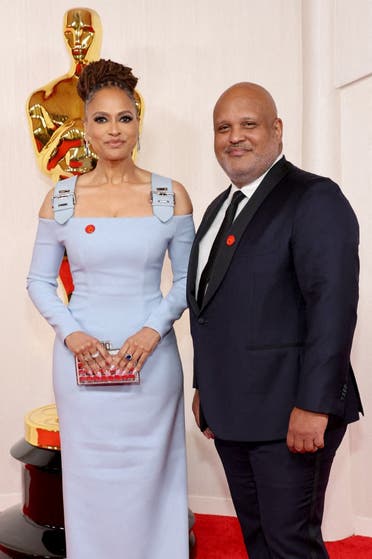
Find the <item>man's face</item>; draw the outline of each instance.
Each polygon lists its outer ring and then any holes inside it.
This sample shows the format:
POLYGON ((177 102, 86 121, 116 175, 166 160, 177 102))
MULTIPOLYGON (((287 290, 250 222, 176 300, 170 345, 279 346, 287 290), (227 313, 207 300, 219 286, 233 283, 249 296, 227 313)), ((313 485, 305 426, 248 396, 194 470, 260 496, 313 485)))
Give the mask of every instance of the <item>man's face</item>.
POLYGON ((214 145, 215 152, 218 162, 235 185, 241 187, 253 181, 265 172, 272 164, 280 153, 282 145, 282 122, 276 115, 275 105, 260 88, 238 85, 225 92, 217 102, 214 113, 214 132, 215 136, 214 145))

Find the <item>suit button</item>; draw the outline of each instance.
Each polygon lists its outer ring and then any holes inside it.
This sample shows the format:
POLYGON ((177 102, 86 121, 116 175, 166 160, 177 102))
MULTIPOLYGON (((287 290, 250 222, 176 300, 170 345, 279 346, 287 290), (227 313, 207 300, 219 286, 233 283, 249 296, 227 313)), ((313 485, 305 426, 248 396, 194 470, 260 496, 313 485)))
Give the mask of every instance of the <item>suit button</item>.
POLYGON ((347 384, 345 384, 342 386, 340 398, 341 400, 345 400, 347 394, 348 388, 347 384))
POLYGON ((207 323, 205 322, 207 322, 205 318, 201 317, 198 318, 198 323, 202 325, 205 324, 207 323))

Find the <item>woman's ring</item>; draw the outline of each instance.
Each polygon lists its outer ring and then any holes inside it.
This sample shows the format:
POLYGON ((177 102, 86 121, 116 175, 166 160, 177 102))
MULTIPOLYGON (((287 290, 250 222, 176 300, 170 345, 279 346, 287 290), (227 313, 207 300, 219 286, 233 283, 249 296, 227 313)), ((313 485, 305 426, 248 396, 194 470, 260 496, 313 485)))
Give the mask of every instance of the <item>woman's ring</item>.
POLYGON ((133 357, 132 354, 129 353, 125 355, 125 359, 128 361, 131 361, 133 357))
POLYGON ((91 356, 94 360, 95 359, 99 356, 99 352, 97 351, 93 354, 91 354, 91 356))

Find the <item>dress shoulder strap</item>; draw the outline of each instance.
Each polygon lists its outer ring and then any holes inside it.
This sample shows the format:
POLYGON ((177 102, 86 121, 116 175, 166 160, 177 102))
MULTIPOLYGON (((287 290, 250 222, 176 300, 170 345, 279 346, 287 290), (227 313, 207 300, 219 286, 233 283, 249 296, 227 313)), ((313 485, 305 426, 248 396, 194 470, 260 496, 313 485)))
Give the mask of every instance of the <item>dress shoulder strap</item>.
POLYGON ((52 200, 52 206, 54 213, 54 218, 57 223, 62 224, 66 223, 74 214, 74 207, 76 202, 75 193, 75 188, 77 179, 77 175, 69 178, 61 180, 56 183, 52 200))
POLYGON ((172 179, 155 174, 151 174, 151 184, 152 190, 151 195, 151 199, 153 210, 153 214, 162 222, 166 222, 173 216, 174 212, 175 199, 172 186, 172 179))

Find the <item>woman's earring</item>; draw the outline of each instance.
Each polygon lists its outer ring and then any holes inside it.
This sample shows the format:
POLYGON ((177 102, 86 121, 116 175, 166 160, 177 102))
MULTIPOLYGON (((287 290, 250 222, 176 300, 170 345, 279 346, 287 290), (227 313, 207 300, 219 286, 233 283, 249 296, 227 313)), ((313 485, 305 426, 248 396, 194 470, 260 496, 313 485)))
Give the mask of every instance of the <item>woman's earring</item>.
POLYGON ((139 152, 141 148, 140 143, 140 139, 138 136, 137 145, 137 152, 139 152))
POLYGON ((91 156, 91 152, 90 148, 89 141, 86 137, 85 135, 84 137, 85 155, 88 158, 92 157, 91 156))

